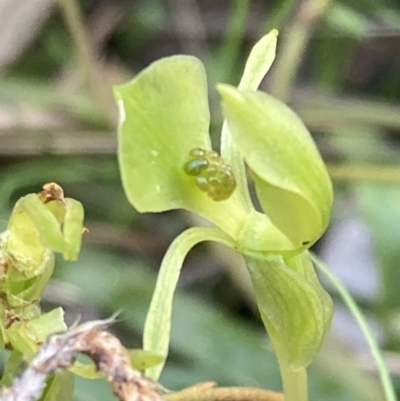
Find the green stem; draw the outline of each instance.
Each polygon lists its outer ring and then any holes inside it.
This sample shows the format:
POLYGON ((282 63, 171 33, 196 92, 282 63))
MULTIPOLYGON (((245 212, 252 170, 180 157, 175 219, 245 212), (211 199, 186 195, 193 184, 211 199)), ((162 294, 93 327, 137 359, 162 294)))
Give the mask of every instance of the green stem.
POLYGON ((278 355, 279 363, 283 386, 284 398, 285 401, 308 401, 308 396, 307 373, 306 368, 302 368, 294 371, 286 361, 281 361, 278 355))
POLYGON ((298 0, 285 0, 285 1, 277 3, 272 11, 268 16, 263 32, 268 32, 272 29, 277 29, 279 32, 284 25, 290 14, 297 1, 298 0))
POLYGON ((311 257, 315 265, 331 282, 337 290, 339 294, 352 313, 362 332, 367 342, 378 369, 379 374, 385 395, 386 401, 397 401, 397 399, 393 384, 378 345, 372 333, 362 312, 346 288, 324 263, 318 259, 315 255, 311 254, 311 257))
POLYGON ((363 182, 396 184, 400 184, 400 168, 396 166, 372 164, 328 163, 327 166, 329 174, 333 180, 341 182, 352 181, 359 181, 363 182))
POLYGON ((285 351, 284 351, 278 338, 275 336, 273 328, 267 327, 268 334, 273 344, 278 361, 282 380, 284 397, 284 401, 308 401, 308 392, 307 373, 306 368, 302 368, 294 370, 291 366, 286 357, 285 351))
MULTIPOLYGON (((189 251, 197 244, 204 241, 215 241, 223 244, 229 247, 235 247, 233 239, 219 229, 210 227, 194 227, 185 231, 175 238, 164 257, 159 272, 156 285, 146 319, 143 337, 143 345, 145 349, 167 358, 170 336, 173 298, 184 260, 189 251)), ((146 370, 146 375, 156 381, 160 375, 164 364, 164 362, 154 367, 146 370)))

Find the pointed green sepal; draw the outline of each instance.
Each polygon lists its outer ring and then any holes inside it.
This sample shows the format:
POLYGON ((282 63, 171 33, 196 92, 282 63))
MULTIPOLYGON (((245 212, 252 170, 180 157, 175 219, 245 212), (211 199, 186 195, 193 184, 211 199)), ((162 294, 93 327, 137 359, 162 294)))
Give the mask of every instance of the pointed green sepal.
POLYGON ((253 173, 258 196, 263 209, 271 220, 293 243, 293 248, 297 249, 303 246, 311 246, 321 235, 328 224, 333 197, 331 183, 326 168, 308 131, 297 115, 282 102, 262 92, 242 91, 227 85, 219 85, 218 89, 222 97, 223 110, 233 137, 243 156, 253 173))
POLYGON ((249 56, 246 62, 244 72, 239 85, 239 89, 246 90, 257 90, 260 84, 269 70, 275 58, 278 32, 275 28, 259 40, 253 47, 249 56))
POLYGON ((261 316, 274 344, 280 351, 294 370, 308 366, 313 361, 319 350, 324 336, 330 324, 333 310, 332 300, 319 283, 307 251, 284 261, 281 256, 271 256, 267 257, 245 256, 255 292, 257 301, 261 316))

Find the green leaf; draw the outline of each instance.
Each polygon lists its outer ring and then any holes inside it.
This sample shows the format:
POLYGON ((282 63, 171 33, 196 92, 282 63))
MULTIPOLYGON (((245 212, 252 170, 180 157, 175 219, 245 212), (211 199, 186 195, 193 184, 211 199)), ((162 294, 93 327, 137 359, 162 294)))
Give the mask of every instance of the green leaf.
MULTIPOLYGON (((152 352, 141 349, 130 349, 129 352, 130 360, 131 364, 134 369, 144 371, 144 370, 158 365, 165 361, 165 358, 152 352)), ((104 378, 105 376, 103 372, 99 372, 97 368, 93 362, 85 363, 79 361, 75 361, 73 365, 69 370, 75 374, 88 379, 95 379, 104 378)))
POLYGON ((224 113, 233 137, 253 173, 259 199, 263 209, 272 221, 293 243, 293 250, 303 246, 309 246, 319 238, 328 224, 333 195, 331 183, 324 164, 309 133, 297 115, 282 102, 262 92, 240 91, 228 85, 219 85, 218 89, 221 94, 224 113))
POLYGON ((47 336, 54 333, 66 331, 67 327, 64 321, 64 311, 60 308, 56 308, 50 312, 43 314, 38 317, 25 322, 17 322, 11 325, 5 332, 7 339, 15 349, 21 352, 25 358, 30 359, 34 356, 37 351, 38 345, 46 340, 47 336))
POLYGON ((55 375, 48 380, 47 385, 39 401, 73 401, 74 385, 74 378, 73 374, 69 372, 64 370, 56 373, 55 375))
POLYGON ((284 356, 293 369, 303 368, 310 364, 318 353, 324 336, 330 324, 333 310, 333 305, 331 299, 321 286, 316 276, 307 251, 286 261, 279 256, 260 257, 250 256, 245 257, 253 284, 260 313, 266 327, 275 346, 284 356))
POLYGON ((148 368, 156 366, 163 362, 165 358, 159 355, 152 352, 141 349, 130 349, 129 351, 131 363, 133 368, 137 370, 144 370, 148 368))
POLYGON ((118 156, 123 185, 128 199, 139 212, 158 212, 172 209, 183 208, 199 214, 218 225, 232 236, 237 236, 246 213, 241 204, 230 199, 218 203, 212 200, 196 186, 194 178, 185 174, 184 165, 189 159, 189 152, 196 147, 211 151, 211 145, 208 130, 210 122, 207 95, 207 83, 203 64, 197 59, 190 56, 175 56, 159 60, 151 65, 131 81, 115 88, 115 95, 120 111, 118 156))
POLYGON ((14 349, 10 354, 4 368, 2 377, 0 383, 1 387, 6 387, 11 386, 14 379, 16 377, 21 373, 23 358, 22 354, 18 351, 14 349))
POLYGON ((26 327, 28 331, 32 334, 37 342, 44 342, 49 335, 55 333, 60 333, 66 331, 67 327, 64 321, 64 313, 63 308, 59 307, 49 312, 41 314, 37 319, 33 319, 26 323, 26 327))
POLYGON ((89 379, 96 379, 104 377, 103 373, 99 372, 97 368, 93 362, 85 363, 83 363, 79 361, 75 361, 73 365, 69 368, 69 371, 79 376, 89 379))

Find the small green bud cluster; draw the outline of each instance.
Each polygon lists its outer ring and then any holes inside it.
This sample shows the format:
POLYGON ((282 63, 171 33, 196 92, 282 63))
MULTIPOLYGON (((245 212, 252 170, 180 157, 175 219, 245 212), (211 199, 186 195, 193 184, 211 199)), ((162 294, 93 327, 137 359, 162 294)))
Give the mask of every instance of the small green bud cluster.
POLYGON ((227 165, 216 151, 210 151, 199 148, 195 148, 189 152, 190 160, 185 164, 184 169, 185 173, 191 176, 196 176, 196 184, 199 189, 207 193, 208 196, 215 201, 220 201, 228 199, 236 188, 236 181, 231 166, 227 165))

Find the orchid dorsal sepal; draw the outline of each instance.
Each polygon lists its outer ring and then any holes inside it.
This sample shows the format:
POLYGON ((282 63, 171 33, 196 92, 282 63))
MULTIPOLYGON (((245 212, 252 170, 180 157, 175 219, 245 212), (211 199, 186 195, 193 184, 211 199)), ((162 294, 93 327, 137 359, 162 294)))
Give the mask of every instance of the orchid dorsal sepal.
MULTIPOLYGON (((253 47, 247 60, 241 80, 239 84, 239 88, 245 90, 257 90, 261 82, 269 70, 275 58, 278 30, 273 30, 261 38, 253 47)), ((226 121, 226 119, 223 124, 221 135, 221 154, 227 162, 232 166, 238 184, 238 190, 234 195, 244 208, 250 211, 253 207, 249 192, 245 165, 243 157, 236 144, 233 140, 226 121)))
POLYGON ((246 62, 245 68, 238 87, 241 90, 251 90, 256 91, 272 65, 276 56, 276 51, 278 32, 275 28, 259 40, 253 47, 246 62))

